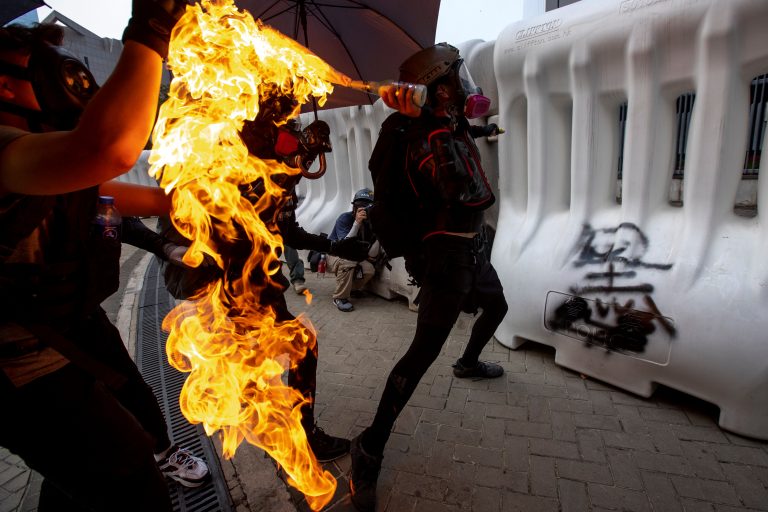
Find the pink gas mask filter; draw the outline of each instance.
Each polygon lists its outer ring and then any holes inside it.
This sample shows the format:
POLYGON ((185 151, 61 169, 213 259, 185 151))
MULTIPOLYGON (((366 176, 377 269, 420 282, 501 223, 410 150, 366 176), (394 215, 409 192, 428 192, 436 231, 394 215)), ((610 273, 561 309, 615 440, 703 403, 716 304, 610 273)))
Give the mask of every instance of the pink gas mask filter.
POLYGON ((473 119, 485 116, 490 107, 491 101, 489 98, 481 94, 470 94, 465 101, 464 114, 466 118, 473 119))
POLYGON ((481 88, 476 85, 467 68, 465 63, 462 61, 458 69, 458 75, 459 81, 466 97, 464 104, 464 114, 466 118, 471 119, 482 117, 489 111, 491 100, 482 94, 481 88))

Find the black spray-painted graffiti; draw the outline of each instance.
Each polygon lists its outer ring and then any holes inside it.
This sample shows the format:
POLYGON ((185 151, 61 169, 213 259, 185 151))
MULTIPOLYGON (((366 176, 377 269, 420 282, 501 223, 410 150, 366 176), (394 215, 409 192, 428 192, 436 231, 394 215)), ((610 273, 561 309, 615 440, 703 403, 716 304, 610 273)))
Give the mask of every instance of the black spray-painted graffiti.
POLYGON ((660 326, 672 339, 677 333, 672 322, 660 312, 652 297, 654 285, 642 281, 641 275, 651 271, 668 271, 673 265, 646 262, 642 259, 648 250, 649 242, 647 236, 633 223, 623 223, 614 228, 593 229, 590 225, 585 225, 574 252, 574 267, 585 267, 584 283, 570 288, 571 295, 557 293, 560 303, 554 310, 547 320, 547 327, 592 344, 619 351, 644 352, 651 334, 660 326))

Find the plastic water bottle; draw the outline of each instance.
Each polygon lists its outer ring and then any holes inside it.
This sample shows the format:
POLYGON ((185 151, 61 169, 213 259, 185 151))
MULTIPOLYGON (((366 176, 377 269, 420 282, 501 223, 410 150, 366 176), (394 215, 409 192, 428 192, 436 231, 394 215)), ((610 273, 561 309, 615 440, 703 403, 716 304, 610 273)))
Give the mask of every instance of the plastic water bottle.
POLYGON ((326 267, 327 269, 327 264, 326 255, 322 254, 318 263, 317 269, 317 273, 318 277, 323 278, 325 277, 326 267))
POLYGON ((419 107, 423 107, 427 98, 427 87, 422 84, 416 84, 391 80, 383 81, 368 81, 366 82, 354 81, 350 87, 381 96, 384 88, 393 87, 407 87, 415 90, 412 99, 415 106, 419 107))
POLYGON ((120 243, 121 239, 121 232, 122 218, 114 203, 114 198, 111 196, 99 196, 97 207, 97 212, 92 222, 92 233, 95 238, 98 239, 120 243))

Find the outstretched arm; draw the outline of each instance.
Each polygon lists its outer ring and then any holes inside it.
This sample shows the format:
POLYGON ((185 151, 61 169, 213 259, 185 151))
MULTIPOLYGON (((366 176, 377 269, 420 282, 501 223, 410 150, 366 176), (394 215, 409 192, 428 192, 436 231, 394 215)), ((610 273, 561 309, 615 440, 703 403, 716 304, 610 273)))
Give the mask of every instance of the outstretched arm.
POLYGON ((41 195, 49 195, 68 192, 92 186, 116 177, 129 169, 138 158, 149 136, 153 124, 160 82, 161 62, 159 55, 145 46, 128 41, 113 74, 88 104, 77 127, 71 131, 27 134, 10 143, 0 155, 0 189, 6 192, 41 195))
POLYGON ((172 206, 171 196, 165 195, 163 188, 126 183, 112 180, 99 185, 99 195, 115 196, 115 204, 122 215, 131 216, 157 216, 168 215, 172 206))
POLYGON ((133 18, 127 31, 124 49, 112 74, 87 105, 76 128, 70 131, 28 134, 15 139, 0 154, 0 193, 12 192, 25 194, 46 195, 75 191, 107 181, 125 172, 133 165, 148 140, 154 121, 162 69, 162 45, 156 44, 158 39, 167 43, 171 29, 183 12, 187 2, 183 0, 133 0, 133 18), (158 20, 166 24, 158 33, 158 20))

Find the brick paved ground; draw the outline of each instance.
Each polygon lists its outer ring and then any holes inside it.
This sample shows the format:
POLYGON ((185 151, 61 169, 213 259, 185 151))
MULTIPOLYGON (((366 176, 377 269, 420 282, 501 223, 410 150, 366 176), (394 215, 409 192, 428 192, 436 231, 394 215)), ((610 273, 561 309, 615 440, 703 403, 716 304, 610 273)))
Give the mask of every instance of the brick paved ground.
POLYGON ((21 459, 4 448, 0 447, 0 512, 25 512, 36 510, 37 498, 39 492, 40 476, 28 470, 21 459))
MULTIPOLYGON (((768 444, 727 433, 716 426, 717 408, 669 389, 660 389, 652 399, 643 399, 555 365, 553 349, 530 343, 514 352, 495 342, 486 347, 483 358, 500 362, 506 370, 505 378, 489 381, 470 381, 453 378, 451 367, 467 342, 473 318, 463 314, 438 359, 426 375, 396 425, 385 454, 378 490, 380 512, 473 510, 479 512, 514 511, 705 511, 768 510, 768 444)), ((407 303, 371 297, 354 300, 355 312, 342 314, 330 301, 334 279, 317 279, 313 273, 306 276, 315 298, 310 306, 290 291, 287 296, 292 312, 305 311, 318 331, 320 352, 317 404, 320 424, 331 434, 354 436, 371 422, 389 370, 408 347, 415 328, 416 314, 408 310, 407 303)), ((339 512, 353 510, 346 492, 349 456, 328 468, 340 475, 339 492, 327 509, 339 512)))
MULTIPOLYGON (((450 367, 467 343, 472 317, 462 315, 436 364, 430 369, 399 420, 385 452, 384 466, 379 482, 379 512, 474 510, 478 512, 517 511, 717 511, 768 510, 768 443, 751 440, 722 431, 716 425, 717 411, 715 407, 670 390, 661 390, 650 400, 638 398, 618 389, 555 366, 553 350, 532 343, 514 352, 496 343, 487 346, 484 358, 502 363, 507 371, 503 379, 473 382, 453 378, 450 367)), ((371 422, 388 372, 410 342, 417 316, 403 303, 369 296, 355 301, 356 312, 340 313, 330 301, 333 279, 306 275, 315 299, 308 307, 302 298, 288 291, 289 308, 296 313, 304 311, 318 330, 320 343, 317 405, 320 425, 332 434, 354 436, 371 422)), ((238 511, 283 512, 291 509, 306 510, 306 504, 294 493, 288 493, 259 449, 242 445, 233 461, 225 461, 225 473, 238 511)), ((0 512, 35 509, 20 505, 22 496, 35 493, 34 480, 15 457, 0 448, 0 512)), ((351 511, 345 476, 349 466, 348 456, 327 467, 340 478, 337 495, 326 510, 337 512, 351 511)))

